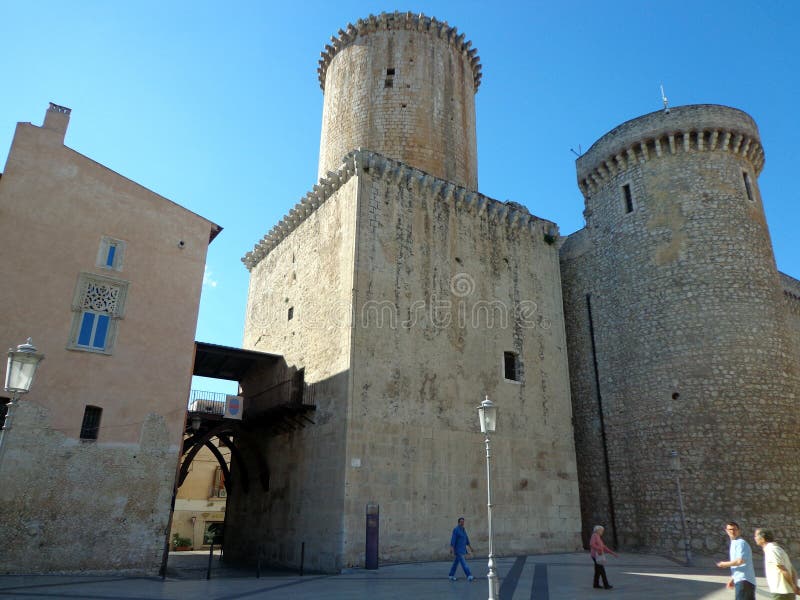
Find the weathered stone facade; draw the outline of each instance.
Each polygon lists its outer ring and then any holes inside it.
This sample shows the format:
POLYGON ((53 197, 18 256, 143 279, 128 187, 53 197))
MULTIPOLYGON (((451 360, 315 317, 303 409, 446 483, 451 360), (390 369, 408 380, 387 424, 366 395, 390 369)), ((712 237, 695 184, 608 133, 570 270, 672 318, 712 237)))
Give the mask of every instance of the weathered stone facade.
POLYGON ((345 155, 356 148, 365 148, 414 166, 430 174, 477 191, 477 151, 474 97, 481 79, 481 67, 477 52, 456 29, 435 19, 409 13, 384 13, 378 17, 371 16, 341 30, 322 54, 318 71, 324 98, 318 178, 325 178, 328 172, 338 169, 345 155))
MULTIPOLYGON (((732 517, 789 532, 797 516, 787 507, 771 511, 764 495, 796 494, 800 476, 789 460, 797 451, 790 410, 799 394, 800 283, 776 271, 757 182, 765 158, 754 121, 740 110, 710 105, 681 107, 628 121, 599 140, 577 163, 579 186, 586 198, 586 227, 551 247, 558 230, 514 203, 501 203, 475 193, 474 96, 481 68, 470 42, 433 18, 396 13, 364 19, 340 32, 323 54, 319 72, 325 98, 318 184, 243 260, 252 271, 245 345, 286 356, 289 366, 306 369, 308 382, 336 380, 320 405, 321 428, 266 442, 287 492, 271 498, 254 537, 277 540, 261 553, 286 564, 295 562, 301 539, 332 550, 314 566, 329 569, 363 562, 364 505, 381 505, 381 557, 390 560, 445 556, 433 548, 455 511, 481 521, 483 481, 472 476, 481 458, 470 406, 486 392, 503 408, 505 431, 497 436, 498 548, 513 553, 575 546, 578 527, 574 512, 574 475, 579 477, 584 541, 594 523, 604 523, 621 547, 678 553, 685 547, 670 451, 679 451, 690 542, 695 553, 721 550, 720 522, 732 517), (522 383, 507 381, 500 360, 507 351, 519 357, 522 383), (313 474, 293 458, 311 453, 326 466, 313 474), (471 319, 477 314, 492 319, 499 307, 509 309, 507 326, 471 319), (763 436, 774 435, 774 454, 762 451, 763 436), (286 512, 299 499, 315 509, 286 512), (323 458, 317 454, 323 436, 329 436, 323 458), (341 518, 341 526, 327 530, 330 518, 341 518), (283 312, 299 304, 292 321, 283 312)), ((471 529, 480 544, 482 524, 471 529)))
MULTIPOLYGON (((780 275, 788 313, 788 323, 790 330, 790 336, 795 340, 800 340, 800 282, 782 273, 780 275)), ((795 343, 795 349, 797 356, 796 360, 800 363, 800 343, 795 343)))
POLYGON ((756 180, 765 160, 754 121, 743 112, 723 106, 697 105, 656 112, 627 122, 607 134, 577 160, 578 181, 586 202, 586 228, 570 236, 561 249, 567 331, 585 535, 593 523, 610 523, 621 546, 682 554, 684 545, 674 474, 670 469, 670 451, 677 450, 691 547, 695 552, 714 553, 725 547, 720 524, 733 517, 749 527, 767 523, 789 541, 800 516, 791 501, 800 491, 796 405, 800 391, 795 281, 778 275, 756 180))
POLYGON ((486 549, 485 508, 485 479, 479 471, 484 450, 477 429, 475 404, 486 393, 502 408, 501 429, 495 437, 495 464, 496 544, 505 554, 534 552, 541 547, 575 549, 577 542, 576 474, 570 430, 571 418, 557 252, 545 239, 554 224, 531 216, 524 208, 468 193, 402 164, 372 156, 364 168, 356 256, 355 315, 349 436, 348 490, 345 510, 351 534, 349 556, 360 556, 363 526, 362 507, 367 500, 380 504, 384 534, 382 548, 388 556, 408 561, 423 555, 445 558, 448 549, 440 543, 454 512, 471 515, 472 542, 486 549), (509 381, 503 365, 504 352, 519 356, 519 381, 509 381))
POLYGON ((475 52, 452 28, 427 17, 396 14, 364 20, 340 33, 340 42, 323 57, 320 74, 325 95, 319 183, 243 260, 251 271, 245 341, 248 348, 283 354, 289 367, 305 369, 305 380, 316 388, 316 426, 262 441, 270 463, 272 489, 263 500, 241 495, 229 502, 228 522, 250 523, 250 530, 225 541, 241 557, 259 548, 264 559, 296 565, 304 541, 307 565, 324 571, 364 563, 365 505, 379 504, 381 517, 380 560, 444 559, 448 554, 447 536, 457 514, 469 515, 473 545, 486 550, 484 450, 475 408, 487 393, 501 408, 501 430, 495 437, 495 547, 501 554, 577 549, 580 545, 579 503, 573 442, 556 227, 517 204, 500 202, 477 193, 474 96, 481 75, 475 52), (512 373, 504 361, 509 355, 517 362, 512 373))
POLYGON ((546 239, 556 231, 552 223, 533 217, 521 206, 501 203, 372 152, 351 152, 340 170, 319 185, 328 192, 315 198, 318 208, 283 231, 280 243, 253 265, 245 345, 264 351, 280 348, 288 364, 305 370, 305 381, 316 388, 316 426, 265 441, 273 487, 265 501, 240 495, 229 502, 229 526, 246 516, 251 538, 229 542, 237 548, 262 546, 265 559, 295 565, 303 541, 310 567, 326 570, 363 564, 364 510, 368 502, 381 505, 381 559, 390 561, 446 557, 447 547, 440 542, 455 512, 472 515, 474 543, 485 545, 485 479, 480 477, 483 451, 474 407, 485 393, 504 407, 503 434, 496 437, 497 504, 508 509, 496 519, 497 544, 507 552, 532 552, 546 543, 550 548, 575 549, 579 544, 578 504, 557 251, 546 239), (506 350, 520 356, 521 382, 506 380, 503 365, 506 350), (346 362, 337 370, 336 357, 346 362))
MULTIPOLYGON (((381 551, 383 559, 438 558, 437 539, 454 512, 481 519, 483 481, 470 475, 481 460, 469 405, 485 392, 501 405, 508 429, 498 439, 499 548, 508 553, 558 547, 575 546, 574 477, 579 477, 584 543, 593 524, 604 523, 619 546, 682 554, 684 538, 670 453, 678 451, 691 549, 713 553, 724 546, 719 523, 731 517, 788 533, 798 517, 788 506, 773 511, 764 496, 792 497, 800 483, 792 410, 800 391, 797 357, 800 353, 800 283, 777 272, 756 181, 765 161, 755 122, 741 110, 709 105, 680 107, 631 120, 608 133, 577 161, 579 186, 586 199, 586 227, 560 242, 560 267, 554 266, 556 227, 512 203, 500 203, 477 193, 473 97, 480 79, 480 63, 470 43, 448 26, 427 17, 396 13, 365 19, 340 31, 323 54, 318 75, 325 95, 318 185, 242 260, 252 270, 246 346, 286 355, 288 364, 324 379, 339 376, 319 412, 324 428, 266 442, 277 463, 316 451, 322 429, 339 441, 324 452, 325 477, 277 466, 292 493, 268 501, 278 517, 262 516, 256 537, 278 539, 264 554, 290 565, 302 539, 334 548, 317 566, 324 569, 362 563, 365 504, 381 504, 381 551), (529 301, 536 310, 511 312, 507 327, 465 324, 475 307, 518 307, 529 301), (508 350, 520 358, 523 384, 506 381, 499 360, 508 350), (285 512, 296 497, 325 513, 285 512), (764 437, 774 436, 774 453, 763 452, 764 437), (342 526, 316 536, 337 515, 342 526), (293 322, 282 311, 300 304, 293 322), (574 432, 577 460, 566 439, 574 432), (572 413, 564 401, 571 389, 572 413)), ((471 529, 479 541, 482 524, 471 529)))
MULTIPOLYGON (((560 241, 556 225, 511 202, 500 202, 478 193, 474 95, 482 78, 478 53, 454 27, 422 15, 395 13, 360 20, 339 31, 322 55, 318 76, 325 95, 317 185, 242 259, 251 272, 244 346, 281 356, 243 376, 242 393, 247 399, 302 372, 306 395, 315 403, 314 425, 286 432, 243 426, 236 440, 248 468, 232 472, 224 551, 230 561, 266 562, 324 571, 364 564, 365 506, 379 504, 381 561, 444 559, 455 516, 466 515, 474 547, 486 552, 484 449, 474 408, 486 393, 500 408, 499 431, 493 438, 495 552, 500 555, 576 550, 598 522, 622 548, 682 554, 685 540, 669 453, 678 450, 690 548, 702 554, 722 551, 721 522, 734 517, 746 527, 766 525, 790 542, 799 516, 793 501, 800 488, 796 406, 800 390, 800 282, 776 270, 757 180, 765 160, 755 122, 741 110, 709 105, 680 107, 631 120, 605 135, 577 162, 578 184, 586 199, 586 227, 560 241)), ((4 571, 153 570, 162 565, 191 368, 191 348, 207 243, 220 228, 63 146, 70 111, 52 105, 42 128, 20 123, 0 186, 0 242, 16 260, 5 264, 0 339, 23 341, 30 334, 48 358, 32 392, 20 402, 0 453, 0 562, 4 571), (77 289, 85 277, 123 282, 128 298, 111 349, 76 348, 77 289), (80 415, 87 405, 104 409, 98 439, 82 440, 80 415), (98 261, 110 238, 125 251, 125 261, 110 271, 98 261)))
MULTIPOLYGON (((305 383, 313 390, 316 404, 315 425, 276 437, 260 438, 255 434, 241 438, 241 442, 262 448, 270 469, 270 491, 262 497, 242 494, 234 472, 234 488, 229 498, 226 522, 226 555, 251 561, 260 547, 265 559, 277 564, 298 565, 303 542, 307 547, 306 568, 329 571, 344 564, 342 553, 342 527, 345 479, 346 423, 351 355, 350 316, 353 284, 357 179, 350 179, 341 186, 339 177, 314 198, 306 213, 276 235, 280 240, 252 270, 245 327, 244 347, 265 351, 279 350, 290 367, 303 368, 305 383)), ((242 382, 245 397, 251 392, 249 382, 242 382)))

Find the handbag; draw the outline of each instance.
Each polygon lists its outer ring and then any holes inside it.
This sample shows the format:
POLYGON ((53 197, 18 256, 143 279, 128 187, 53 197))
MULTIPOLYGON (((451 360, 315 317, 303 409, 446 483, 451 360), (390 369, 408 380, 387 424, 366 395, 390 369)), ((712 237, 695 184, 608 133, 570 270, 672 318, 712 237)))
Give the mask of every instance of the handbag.
POLYGON ((596 555, 595 558, 596 563, 600 565, 605 565, 606 563, 606 557, 605 553, 601 553, 596 555))

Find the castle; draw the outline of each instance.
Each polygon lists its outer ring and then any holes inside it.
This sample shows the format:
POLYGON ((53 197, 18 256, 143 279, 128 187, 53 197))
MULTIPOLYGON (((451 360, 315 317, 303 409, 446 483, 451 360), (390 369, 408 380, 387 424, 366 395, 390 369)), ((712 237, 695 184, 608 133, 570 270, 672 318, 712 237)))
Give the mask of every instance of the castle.
MULTIPOLYGON (((633 119, 608 132, 577 160, 577 184, 584 196, 586 227, 568 236, 518 203, 491 199, 478 191, 475 101, 483 70, 476 49, 454 27, 423 15, 395 13, 365 18, 340 30, 323 51, 318 73, 324 101, 317 184, 242 258, 250 277, 243 350, 193 342, 205 256, 220 227, 64 146, 70 109, 51 104, 42 127, 20 123, 0 183, 0 241, 8 256, 0 298, 2 339, 22 341, 31 334, 48 359, 30 394, 14 405, 14 427, 0 442, 0 543, 3 569, 12 571, 153 570, 166 564, 171 499, 201 445, 214 452, 213 436, 231 451, 230 472, 223 457, 214 486, 227 489, 224 546, 227 561, 278 564, 328 572, 365 564, 365 531, 378 524, 380 561, 446 559, 449 530, 463 514, 477 555, 487 553, 485 450, 475 407, 487 396, 498 406, 498 428, 491 440, 495 554, 504 555, 580 550, 594 524, 605 524, 608 544, 678 557, 723 552, 727 541, 722 525, 727 520, 774 529, 795 555, 800 477, 797 402, 800 391, 800 282, 777 271, 757 180, 765 161, 755 121, 737 109, 714 105, 677 106, 633 119), (191 373, 239 381, 244 402, 241 422, 185 411, 191 373)), ((186 513, 178 529, 197 525, 186 513)))
POLYGON ((408 560, 447 555, 446 533, 457 514, 471 515, 473 541, 486 551, 485 480, 482 476, 483 440, 477 433, 477 405, 486 394, 502 408, 496 446, 497 504, 509 508, 496 522, 496 537, 506 552, 528 552, 545 544, 562 549, 580 548, 580 512, 577 475, 570 420, 569 388, 555 224, 530 215, 522 206, 497 202, 478 193, 474 95, 480 80, 480 62, 458 31, 429 18, 395 14, 350 26, 329 49, 319 67, 325 95, 318 185, 244 259, 251 273, 244 346, 280 355, 301 370, 316 399, 315 426, 285 435, 246 442, 263 444, 271 473, 271 491, 263 498, 230 493, 226 518, 226 556, 248 556, 261 538, 266 561, 295 564, 304 541, 308 567, 326 570, 363 563, 365 506, 379 506, 381 559, 408 560))
POLYGON ((281 355, 303 374, 317 401, 316 426, 247 443, 260 444, 270 463, 274 486, 264 498, 234 494, 228 503, 226 553, 243 559, 255 550, 270 561, 297 565, 301 544, 313 569, 363 564, 365 507, 379 505, 382 560, 443 558, 448 550, 441 537, 458 514, 469 514, 475 547, 485 551, 485 478, 480 476, 483 450, 474 408, 486 394, 500 407, 494 464, 496 550, 504 554, 579 549, 595 523, 607 524, 610 539, 622 547, 681 555, 686 551, 713 553, 723 548, 722 523, 730 517, 791 533, 800 516, 790 501, 800 487, 794 407, 800 393, 800 282, 777 272, 756 179, 765 161, 755 122, 740 110, 712 105, 677 107, 636 118, 607 133, 577 160, 578 184, 586 200, 586 227, 563 239, 554 223, 534 216, 519 204, 494 200, 478 193, 474 98, 482 76, 477 50, 454 27, 423 15, 396 13, 369 17, 340 30, 323 52, 318 72, 324 98, 318 184, 242 259, 251 273, 244 346, 281 355))

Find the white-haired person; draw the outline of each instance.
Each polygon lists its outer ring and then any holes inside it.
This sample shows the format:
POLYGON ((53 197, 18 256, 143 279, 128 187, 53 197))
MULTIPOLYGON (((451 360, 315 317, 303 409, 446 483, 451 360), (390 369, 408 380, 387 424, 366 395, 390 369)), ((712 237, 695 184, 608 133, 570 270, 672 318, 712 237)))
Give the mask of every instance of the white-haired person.
POLYGON ((605 528, 600 525, 596 525, 593 529, 592 535, 590 539, 590 554, 594 563, 594 572, 593 587, 598 588, 613 589, 608 581, 605 569, 606 559, 607 554, 617 557, 618 555, 612 550, 606 546, 602 538, 605 528), (601 577, 603 582, 603 587, 599 584, 601 577))
POLYGON ((776 543, 773 533, 769 530, 761 528, 757 528, 754 533, 754 539, 764 552, 765 570, 768 586, 774 600, 793 600, 796 593, 800 593, 800 588, 797 584, 797 574, 786 551, 776 543))

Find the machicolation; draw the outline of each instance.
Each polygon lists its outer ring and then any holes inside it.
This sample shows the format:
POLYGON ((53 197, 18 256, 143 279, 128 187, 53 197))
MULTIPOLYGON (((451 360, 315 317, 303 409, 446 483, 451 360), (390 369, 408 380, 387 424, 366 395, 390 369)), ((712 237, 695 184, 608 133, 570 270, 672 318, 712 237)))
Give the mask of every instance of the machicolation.
POLYGON ((583 195, 588 198, 613 177, 624 172, 635 164, 679 152, 723 151, 742 156, 753 165, 755 177, 762 171, 765 159, 757 128, 753 120, 744 112, 728 107, 717 105, 693 105, 673 108, 669 112, 659 111, 626 122, 605 135, 577 160, 578 182, 583 195))
POLYGON ((459 34, 457 28, 448 26, 447 22, 439 21, 434 17, 428 17, 422 14, 414 14, 410 12, 402 13, 398 11, 392 13, 382 13, 378 16, 370 15, 364 19, 360 19, 354 24, 348 24, 345 29, 339 29, 336 37, 331 36, 331 44, 325 46, 325 50, 321 54, 318 70, 320 87, 324 92, 326 73, 329 65, 337 53, 342 49, 355 41, 358 37, 368 35, 377 31, 394 30, 405 30, 428 31, 437 37, 448 42, 452 46, 467 57, 472 67, 475 91, 477 92, 482 76, 482 68, 477 49, 472 47, 472 41, 464 41, 465 37, 463 33, 459 34))

